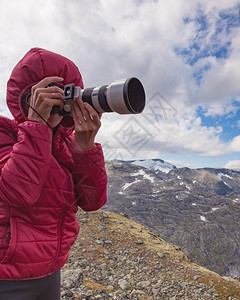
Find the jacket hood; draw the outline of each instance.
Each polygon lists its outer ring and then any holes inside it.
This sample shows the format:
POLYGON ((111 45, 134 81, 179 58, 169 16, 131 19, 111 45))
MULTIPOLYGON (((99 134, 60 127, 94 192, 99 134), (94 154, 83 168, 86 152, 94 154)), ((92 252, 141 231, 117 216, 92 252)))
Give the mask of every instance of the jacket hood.
MULTIPOLYGON (((54 76, 58 76, 64 78, 63 85, 67 84, 72 83, 83 88, 83 84, 81 75, 76 65, 70 60, 60 55, 50 51, 40 48, 32 48, 18 63, 13 70, 8 81, 7 86, 7 104, 11 113, 15 119, 19 123, 24 122, 27 118, 23 110, 21 103, 22 96, 34 85, 46 77, 54 76)), ((67 126, 74 124, 72 120, 64 120, 61 122, 67 126)))

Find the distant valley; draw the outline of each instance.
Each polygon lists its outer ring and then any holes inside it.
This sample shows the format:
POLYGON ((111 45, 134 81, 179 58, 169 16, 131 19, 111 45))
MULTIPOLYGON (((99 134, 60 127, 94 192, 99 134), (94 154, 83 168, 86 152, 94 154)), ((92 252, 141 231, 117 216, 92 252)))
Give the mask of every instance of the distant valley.
POLYGON ((240 278, 240 237, 239 233, 240 223, 240 172, 226 169, 204 168, 200 169, 178 168, 160 159, 155 160, 121 161, 111 161, 105 162, 109 180, 108 185, 108 203, 104 206, 105 210, 121 213, 151 229, 168 242, 178 245, 187 256, 201 265, 222 275, 240 278))

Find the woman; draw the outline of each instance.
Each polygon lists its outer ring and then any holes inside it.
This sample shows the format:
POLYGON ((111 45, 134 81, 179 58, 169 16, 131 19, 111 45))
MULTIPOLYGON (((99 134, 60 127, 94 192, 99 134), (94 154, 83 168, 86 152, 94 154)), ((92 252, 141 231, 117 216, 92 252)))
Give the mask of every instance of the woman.
POLYGON ((0 117, 0 263, 0 300, 11 299, 37 300, 60 299, 60 269, 66 262, 71 246, 76 239, 79 231, 79 225, 76 217, 76 213, 79 205, 85 211, 96 210, 103 206, 106 201, 106 192, 107 178, 104 163, 104 158, 100 144, 95 143, 95 137, 101 125, 100 120, 101 116, 88 104, 83 103, 81 99, 74 100, 71 116, 64 117, 58 113, 63 107, 63 90, 61 86, 72 83, 83 88, 82 79, 78 69, 74 63, 61 55, 39 48, 33 48, 23 57, 13 70, 7 85, 7 104, 15 120, 10 120, 4 117, 0 117))

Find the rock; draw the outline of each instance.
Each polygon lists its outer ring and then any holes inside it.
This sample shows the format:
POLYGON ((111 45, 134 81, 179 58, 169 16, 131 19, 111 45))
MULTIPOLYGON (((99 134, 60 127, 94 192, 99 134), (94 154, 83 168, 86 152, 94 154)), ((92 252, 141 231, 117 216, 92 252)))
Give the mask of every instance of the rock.
POLYGON ((144 281, 137 283, 137 285, 138 289, 139 287, 144 289, 145 288, 149 287, 151 284, 151 282, 149 281, 144 281))
POLYGON ((157 289, 152 289, 152 292, 154 296, 157 296, 159 292, 159 290, 157 289))
POLYGON ((67 299, 73 296, 73 295, 72 291, 68 290, 67 290, 62 293, 61 294, 62 298, 67 299))
POLYGON ((94 241, 96 242, 94 243, 102 245, 104 242, 101 240, 98 239, 94 241))
POLYGON ((81 269, 78 269, 74 270, 62 270, 61 277, 61 286, 65 289, 70 289, 83 284, 83 276, 82 271, 81 269))
POLYGON ((100 225, 98 225, 99 230, 102 231, 106 229, 104 226, 100 225))
POLYGON ((108 277, 109 273, 109 271, 105 270, 101 270, 101 272, 102 276, 107 277, 108 277))
POLYGON ((113 242, 109 240, 106 240, 104 243, 107 245, 113 245, 113 242))
POLYGON ((82 300, 82 298, 80 294, 78 293, 74 293, 73 296, 74 296, 74 300, 82 300))
POLYGON ((130 288, 130 284, 124 279, 120 279, 118 282, 118 284, 122 290, 126 290, 130 288))
POLYGON ((85 224, 86 222, 87 224, 87 218, 82 218, 84 219, 78 219, 79 223, 85 224))
POLYGON ((144 243, 142 240, 139 240, 134 242, 139 245, 140 245, 144 243))
POLYGON ((159 252, 157 253, 160 258, 164 258, 165 257, 165 253, 159 252))
POLYGON ((106 213, 102 213, 102 215, 98 216, 98 219, 101 221, 103 221, 108 218, 108 215, 106 213))
POLYGON ((120 215, 126 218, 129 218, 129 216, 125 213, 120 212, 120 215))
POLYGON ((175 250, 181 250, 180 246, 175 246, 175 248, 174 246, 175 250))

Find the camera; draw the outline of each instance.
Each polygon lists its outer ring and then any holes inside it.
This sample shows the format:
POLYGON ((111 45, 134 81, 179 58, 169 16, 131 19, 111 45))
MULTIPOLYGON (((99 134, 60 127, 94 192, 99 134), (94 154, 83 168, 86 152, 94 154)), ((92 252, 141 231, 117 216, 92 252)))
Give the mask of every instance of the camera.
POLYGON ((62 116, 72 116, 71 113, 73 103, 73 99, 80 97, 84 102, 88 102, 96 111, 100 113, 109 112, 115 112, 121 114, 138 114, 142 112, 145 106, 145 92, 142 84, 138 78, 132 77, 125 79, 117 80, 108 85, 99 86, 90 88, 82 89, 80 87, 73 84, 66 84, 64 87, 64 109, 59 112, 62 116))

